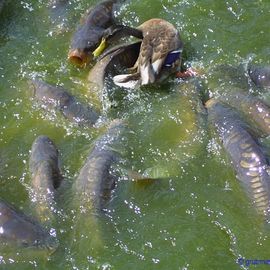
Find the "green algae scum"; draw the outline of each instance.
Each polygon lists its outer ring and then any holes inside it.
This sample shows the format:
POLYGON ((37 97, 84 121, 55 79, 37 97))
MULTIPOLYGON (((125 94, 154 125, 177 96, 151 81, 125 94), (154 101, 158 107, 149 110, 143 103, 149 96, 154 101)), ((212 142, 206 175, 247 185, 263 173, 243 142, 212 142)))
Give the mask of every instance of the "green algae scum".
MULTIPOLYGON (((64 180, 55 195, 51 222, 45 226, 53 238, 57 238, 58 247, 53 253, 36 247, 29 249, 13 244, 6 248, 1 241, 0 256, 0 269, 37 269, 41 270, 86 269, 137 269, 189 269, 269 269, 270 251, 270 225, 264 216, 260 215, 237 178, 229 157, 218 137, 212 133, 194 87, 173 78, 168 79, 165 83, 134 90, 125 90, 106 81, 107 96, 103 97, 92 88, 87 79, 94 62, 83 68, 74 67, 67 59, 73 34, 79 25, 83 13, 99 2, 92 0, 26 0, 20 1, 0 0, 0 198, 28 216, 36 217, 35 201, 30 195, 33 190, 29 168, 30 149, 35 139, 41 135, 47 135, 57 146, 64 180), (117 118, 123 119, 129 130, 111 150, 122 154, 112 173, 117 173, 117 180, 111 198, 103 211, 85 212, 74 189, 75 182, 97 138, 104 135, 110 121, 117 118), (62 111, 47 107, 35 99, 28 80, 38 80, 67 89, 69 94, 95 111, 104 113, 95 125, 80 125, 75 121, 70 121, 62 111), (131 169, 148 178, 160 178, 148 185, 138 185, 119 172, 131 169)), ((229 77, 223 72, 217 75, 212 72, 218 66, 248 67, 250 60, 262 66, 270 64, 270 51, 269 18, 270 2, 266 0, 255 1, 233 0, 224 1, 204 0, 140 0, 127 0, 118 2, 115 12, 116 19, 129 26, 135 27, 152 18, 162 18, 173 24, 179 31, 184 44, 183 65, 192 65, 204 74, 202 88, 209 91, 211 97, 232 96, 241 91, 246 95, 251 93, 262 99, 266 104, 270 104, 269 91, 255 87, 245 72, 242 77, 233 72, 229 77)), ((269 136, 260 141, 269 153, 269 136)), ((4 229, 0 226, 0 235, 4 229)))

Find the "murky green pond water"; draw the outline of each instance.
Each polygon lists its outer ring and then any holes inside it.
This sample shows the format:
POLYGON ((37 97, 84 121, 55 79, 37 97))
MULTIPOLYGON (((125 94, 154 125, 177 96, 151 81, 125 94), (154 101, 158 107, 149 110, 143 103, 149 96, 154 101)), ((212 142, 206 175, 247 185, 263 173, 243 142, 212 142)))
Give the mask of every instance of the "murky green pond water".
MULTIPOLYGON (((57 145, 61 154, 62 167, 65 174, 65 181, 57 200, 59 210, 54 227, 60 242, 59 249, 47 259, 41 253, 23 254, 0 254, 0 269, 199 269, 248 269, 237 263, 238 258, 270 260, 270 227, 257 214, 239 183, 224 151, 210 136, 204 121, 191 104, 193 97, 179 91, 179 82, 172 81, 156 91, 138 91, 123 93, 107 117, 121 117, 127 119, 133 131, 128 138, 129 151, 124 154, 125 161, 138 171, 170 177, 146 187, 138 187, 132 183, 120 181, 106 215, 97 220, 83 220, 70 208, 71 186, 87 156, 91 143, 104 129, 79 128, 71 124, 59 114, 45 111, 33 101, 26 80, 35 77, 63 86, 76 96, 96 106, 100 105, 88 87, 87 76, 90 68, 80 70, 67 63, 67 54, 71 36, 83 12, 97 1, 70 0, 66 7, 57 11, 50 9, 46 0, 31 0, 15 1, 11 0, 2 10, 0 23, 0 197, 29 213, 33 213, 29 195, 30 177, 28 169, 29 151, 35 138, 42 134, 49 136, 57 145), (57 14, 64 20, 64 24, 58 19, 57 14)), ((181 32, 192 63, 207 71, 216 64, 228 64, 237 65, 244 62, 251 56, 258 62, 269 63, 270 47, 269 19, 270 15, 270 4, 268 0, 255 1, 233 0, 224 1, 204 0, 164 0, 160 1, 146 0, 129 0, 122 5, 118 15, 127 25, 135 25, 154 17, 161 17, 175 24, 181 32)), ((256 269, 270 269, 270 265, 258 265, 256 269)), ((221 92, 226 88, 211 89, 213 94, 221 92)))

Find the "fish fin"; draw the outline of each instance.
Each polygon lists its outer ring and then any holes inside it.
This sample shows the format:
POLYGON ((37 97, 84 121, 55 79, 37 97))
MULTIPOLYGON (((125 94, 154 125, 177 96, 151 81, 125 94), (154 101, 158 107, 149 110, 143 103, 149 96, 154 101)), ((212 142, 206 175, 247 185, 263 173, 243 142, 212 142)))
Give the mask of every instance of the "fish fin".
POLYGON ((136 185, 143 186, 147 186, 152 184, 158 180, 160 179, 156 178, 147 177, 143 175, 136 171, 132 170, 127 170, 126 174, 127 172, 128 179, 135 183, 136 185))
POLYGON ((113 81, 116 85, 127 88, 131 88, 134 89, 139 83, 139 74, 137 73, 133 74, 125 74, 117 75, 113 77, 113 81))

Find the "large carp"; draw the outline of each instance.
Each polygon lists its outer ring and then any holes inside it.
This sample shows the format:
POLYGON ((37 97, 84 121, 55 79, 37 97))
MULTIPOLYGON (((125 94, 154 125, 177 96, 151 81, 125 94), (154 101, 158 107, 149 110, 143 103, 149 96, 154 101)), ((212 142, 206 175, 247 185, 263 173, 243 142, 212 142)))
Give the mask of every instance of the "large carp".
POLYGON ((264 66, 250 65, 248 68, 248 73, 251 79, 257 87, 268 88, 270 87, 270 66, 264 66))
POLYGON ((259 128, 259 130, 263 132, 262 136, 263 135, 269 136, 270 134, 270 107, 262 100, 256 97, 245 94, 246 93, 236 92, 238 93, 226 95, 226 98, 221 98, 222 102, 225 102, 236 109, 241 113, 245 115, 248 121, 253 125, 259 128))
POLYGON ((98 4, 89 11, 82 23, 77 30, 73 36, 68 57, 71 62, 79 66, 83 66, 87 64, 90 60, 91 54, 98 46, 102 38, 104 30, 114 24, 115 20, 113 12, 114 10, 114 6, 117 1, 115 0, 108 0, 102 2, 98 4))
POLYGON ((47 249, 51 252, 57 248, 58 244, 56 238, 51 236, 43 227, 29 217, 17 210, 7 203, 0 199, 0 242, 1 247, 9 247, 28 248, 32 248, 47 249))
POLYGON ((34 204, 35 202, 36 214, 42 223, 46 223, 53 220, 53 213, 55 205, 54 199, 54 195, 55 191, 60 185, 62 178, 59 167, 58 156, 58 151, 52 141, 48 137, 44 136, 37 137, 32 146, 29 165, 32 179, 33 198, 34 204))
POLYGON ((99 211, 106 207, 106 204, 110 198, 111 192, 115 185, 116 177, 111 172, 113 164, 119 160, 120 154, 117 150, 117 144, 121 143, 123 132, 125 129, 125 124, 121 120, 115 119, 110 125, 107 132, 96 141, 95 142, 84 165, 80 171, 78 178, 76 179, 75 186, 76 192, 80 198, 80 203, 87 209, 94 212, 99 211))
POLYGON ((79 175, 74 184, 75 196, 73 201, 73 205, 77 214, 74 220, 74 228, 72 232, 72 244, 76 250, 80 250, 80 256, 89 254, 90 249, 93 257, 95 253, 104 248, 104 237, 103 228, 106 222, 100 222, 106 217, 103 210, 106 208, 111 197, 111 193, 115 186, 117 176, 112 172, 114 164, 119 161, 120 155, 118 151, 123 143, 123 132, 125 129, 125 124, 119 120, 114 120, 110 125, 106 133, 96 140, 93 145, 88 157, 80 171, 79 175))
POLYGON ((39 80, 34 80, 30 82, 34 90, 33 94, 36 99, 41 102, 47 107, 51 107, 56 109, 62 113, 67 119, 78 124, 79 125, 92 127, 96 122, 99 116, 97 112, 91 107, 78 101, 75 97, 70 94, 64 89, 62 87, 58 87, 51 85, 39 80))
POLYGON ((221 64, 209 69, 207 72, 208 73, 207 78, 207 83, 208 87, 211 91, 211 92, 215 91, 215 96, 217 96, 217 94, 222 95, 226 94, 231 92, 231 90, 236 88, 239 89, 248 89, 249 87, 248 81, 247 77, 245 73, 245 67, 242 65, 237 66, 233 66, 225 64, 221 64))
POLYGON ((216 128, 225 149, 228 154, 237 173, 238 178, 246 189, 259 213, 265 214, 269 214, 270 192, 270 177, 268 173, 268 165, 267 160, 256 140, 248 131, 246 124, 237 116, 233 110, 220 103, 212 99, 207 101, 206 105, 209 115, 209 119, 216 128))

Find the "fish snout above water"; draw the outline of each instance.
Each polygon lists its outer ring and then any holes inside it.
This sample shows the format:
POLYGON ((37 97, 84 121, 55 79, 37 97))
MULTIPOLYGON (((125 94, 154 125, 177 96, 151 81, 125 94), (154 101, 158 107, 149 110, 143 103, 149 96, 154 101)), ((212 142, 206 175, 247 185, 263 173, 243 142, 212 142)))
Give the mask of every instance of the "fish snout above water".
POLYGON ((99 27, 90 27, 86 25, 82 25, 80 29, 78 29, 76 33, 74 35, 68 55, 68 58, 70 62, 79 67, 82 67, 88 64, 91 60, 93 58, 92 53, 96 48, 100 42, 101 40, 104 29, 103 29, 99 27))
POLYGON ((98 4, 94 7, 86 14, 84 19, 82 23, 78 28, 74 34, 72 38, 70 49, 68 55, 69 61, 79 67, 83 67, 89 63, 92 58, 92 53, 98 46, 101 41, 103 34, 104 30, 110 26, 114 23, 114 16, 113 12, 116 1, 108 0, 109 1, 104 1, 98 4))

